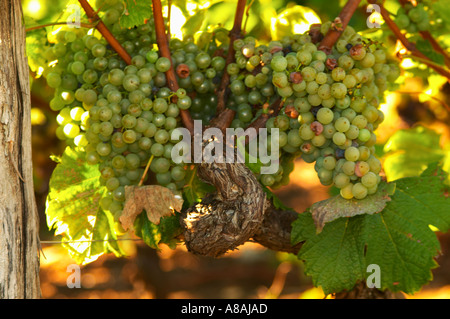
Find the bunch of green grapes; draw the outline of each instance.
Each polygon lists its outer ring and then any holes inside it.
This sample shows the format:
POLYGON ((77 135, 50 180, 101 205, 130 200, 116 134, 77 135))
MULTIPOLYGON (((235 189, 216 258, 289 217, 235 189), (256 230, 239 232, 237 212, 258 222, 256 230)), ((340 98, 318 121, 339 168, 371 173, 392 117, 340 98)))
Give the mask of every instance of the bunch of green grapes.
MULTIPOLYGON (((364 39, 351 27, 347 27, 329 55, 318 49, 318 44, 313 43, 310 34, 295 35, 264 45, 258 45, 253 37, 236 40, 233 44, 236 54, 236 62, 226 66, 231 79, 230 88, 233 97, 229 102, 228 107, 236 109, 237 113, 232 125, 234 127, 245 127, 266 110, 260 106, 270 104, 278 99, 282 99, 284 107, 279 115, 268 119, 266 129, 279 128, 278 144, 280 149, 280 161, 289 154, 301 154, 306 162, 315 162, 315 167, 322 185, 334 185, 339 188, 342 197, 361 199, 376 192, 380 179, 381 163, 374 155, 376 138, 373 132, 384 119, 383 113, 378 109, 384 90, 399 77, 399 67, 394 63, 388 63, 386 53, 382 47, 364 39)), ((278 173, 258 176, 263 185, 275 187, 282 181, 287 182, 283 177, 283 168, 281 164, 278 173)), ((330 24, 321 25, 321 33, 326 34, 330 24)), ((271 140, 269 136, 268 149, 271 140)))
MULTIPOLYGON (((208 122, 215 114, 218 101, 216 91, 225 72, 230 76, 228 107, 237 112, 231 126, 245 128, 263 113, 269 111, 267 106, 281 100, 283 107, 279 115, 268 120, 265 127, 279 129, 278 145, 281 165, 277 173, 257 176, 263 185, 274 187, 288 182, 288 173, 283 170, 285 159, 300 155, 308 162, 313 162, 323 185, 336 185, 344 198, 362 198, 376 191, 379 181, 380 163, 374 156, 375 136, 373 132, 384 118, 378 109, 383 93, 399 74, 398 66, 387 61, 383 48, 366 41, 349 26, 328 55, 319 50, 309 34, 299 34, 266 44, 257 44, 256 38, 248 37, 230 43, 227 30, 220 28, 190 38, 170 40, 171 60, 161 56, 155 49, 155 32, 152 18, 140 26, 130 29, 121 28, 119 20, 124 8, 123 3, 116 0, 102 1, 100 15, 105 23, 132 58, 132 65, 126 65, 103 39, 94 30, 66 29, 56 34, 56 42, 44 54, 49 66, 43 71, 49 86, 55 89, 55 95, 50 104, 51 109, 59 112, 57 136, 84 151, 88 164, 99 165, 102 181, 109 192, 100 201, 102 208, 120 216, 125 198, 124 186, 138 184, 144 174, 144 168, 149 165, 152 180, 179 195, 185 183, 186 167, 183 163, 177 164, 172 159, 172 149, 178 140, 172 139, 172 131, 181 126, 180 111, 189 109, 193 118, 208 122), (175 92, 170 91, 165 73, 172 67, 175 71, 180 89, 175 92), (225 58, 230 45, 235 49, 235 62, 226 66, 225 58)), ((267 142, 269 151, 274 137, 269 134, 267 142)), ((329 23, 321 26, 323 34, 330 27, 329 23)))
POLYGON ((171 152, 174 144, 179 141, 171 138, 173 130, 181 125, 179 116, 180 110, 189 108, 192 102, 185 89, 181 88, 176 92, 171 92, 167 85, 165 73, 171 66, 170 60, 160 56, 153 48, 155 38, 153 20, 149 20, 146 24, 130 29, 120 28, 119 18, 124 9, 122 3, 117 1, 106 1, 102 7, 102 19, 132 58, 131 65, 126 65, 98 33, 85 30, 64 29, 56 35, 56 42, 45 55, 49 66, 44 72, 48 85, 55 89, 55 94, 49 105, 52 109, 59 112, 57 116, 58 127, 57 136, 85 153, 87 163, 99 166, 102 181, 108 192, 100 201, 101 208, 111 211, 117 219, 121 214, 125 198, 125 185, 138 185, 144 174, 145 166, 149 164, 152 181, 170 189, 176 194, 181 195, 181 190, 185 184, 186 169, 183 165, 174 163, 171 158, 171 152))
POLYGON ((400 29, 405 30, 410 33, 415 33, 418 31, 428 31, 430 28, 430 17, 429 13, 426 9, 424 3, 420 2, 415 6, 410 3, 406 4, 404 7, 400 7, 397 12, 396 17, 394 21, 400 29))

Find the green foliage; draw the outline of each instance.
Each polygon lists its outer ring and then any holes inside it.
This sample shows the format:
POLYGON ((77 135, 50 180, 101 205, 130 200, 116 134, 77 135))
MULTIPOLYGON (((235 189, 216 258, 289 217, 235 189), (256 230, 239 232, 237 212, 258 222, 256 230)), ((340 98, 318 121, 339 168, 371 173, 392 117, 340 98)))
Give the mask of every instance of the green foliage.
MULTIPOLYGON (((45 59, 42 54, 48 47, 46 42, 47 34, 45 29, 37 29, 37 30, 28 31, 26 39, 26 49, 29 67, 32 72, 38 71, 39 67, 45 64, 45 59)), ((27 27, 37 24, 36 21, 29 17, 24 17, 25 23, 27 27)))
POLYGON ((201 30, 203 23, 205 19, 207 10, 206 9, 204 10, 199 10, 196 14, 189 17, 186 21, 182 28, 183 30, 183 34, 188 35, 193 35, 197 32, 201 30))
POLYGON ((313 23, 322 23, 315 11, 308 7, 299 5, 293 5, 280 12, 276 18, 275 22, 271 29, 271 33, 272 39, 279 40, 283 39, 283 37, 292 35, 296 33, 299 34, 303 33, 309 30, 309 25, 313 23))
POLYGON ((416 45, 417 49, 423 53, 434 62, 438 64, 444 65, 444 56, 434 50, 430 42, 422 39, 420 39, 416 41, 416 45))
POLYGON ((162 218, 159 225, 157 225, 149 221, 145 213, 141 213, 136 219, 135 224, 134 222, 135 233, 138 237, 142 238, 145 243, 151 248, 158 249, 158 245, 161 243, 165 243, 165 244, 174 249, 177 242, 178 241, 174 238, 179 235, 182 230, 178 220, 179 220, 179 214, 172 216, 162 218))
POLYGON ((390 181, 405 177, 417 176, 425 170, 428 164, 442 160, 446 155, 448 158, 448 152, 445 152, 440 146, 440 137, 435 131, 419 126, 411 129, 397 131, 386 143, 384 147, 385 156, 384 163, 384 167, 388 180, 390 181))
POLYGON ((50 191, 47 200, 47 224, 50 229, 55 229, 55 235, 61 235, 64 247, 68 249, 71 256, 77 263, 84 264, 95 260, 103 253, 112 252, 118 256, 123 255, 117 243, 114 228, 114 218, 110 213, 101 209, 98 202, 107 189, 100 182, 100 173, 97 166, 88 165, 85 160, 85 153, 72 148, 67 147, 52 175, 49 186, 50 191))
POLYGON ((143 24, 146 19, 150 19, 152 17, 152 13, 151 0, 141 0, 137 1, 133 0, 125 0, 126 13, 121 16, 120 21, 121 26, 125 28, 131 28, 143 24))
POLYGON ((185 198, 185 203, 188 207, 201 200, 207 193, 214 192, 215 187, 204 182, 199 179, 196 173, 196 169, 192 169, 187 171, 186 179, 189 182, 185 186, 183 190, 184 200, 185 198))
POLYGON ((293 224, 292 244, 305 241, 298 255, 299 259, 304 260, 306 273, 311 276, 316 286, 321 286, 326 294, 352 288, 359 281, 365 280, 370 273, 366 272, 367 266, 375 264, 381 267, 381 289, 414 293, 432 278, 431 269, 437 266, 434 258, 439 252, 439 242, 428 225, 432 225, 443 231, 448 231, 450 220, 450 204, 447 193, 449 189, 442 183, 447 174, 435 165, 431 165, 420 177, 405 178, 398 180, 395 194, 382 212, 374 215, 361 215, 349 218, 340 218, 325 225, 321 233, 317 234, 312 214, 308 212, 301 214, 293 224))
MULTIPOLYGON (((365 200, 345 200, 339 195, 326 201, 314 204, 309 211, 299 215, 292 228, 292 243, 305 242, 297 257, 305 262, 306 273, 311 276, 316 286, 321 286, 326 294, 352 288, 357 282, 368 278, 367 265, 376 264, 381 267, 381 289, 414 293, 432 278, 430 270, 437 266, 434 259, 440 248, 436 236, 430 228, 430 224, 444 233, 450 228, 450 210, 448 198, 448 188, 444 183, 447 175, 432 162, 443 162, 443 170, 450 171, 450 151, 442 149, 439 143, 439 135, 432 131, 420 127, 413 129, 399 131, 389 140, 384 149, 386 155, 384 168, 389 180, 396 180, 395 184, 380 184, 380 188, 375 195, 369 195, 365 200), (388 189, 389 185, 396 185, 396 193, 388 189)), ((108 113, 105 107, 116 104, 108 100, 132 98, 137 101, 145 97, 146 112, 153 107, 154 113, 165 113, 165 111, 158 112, 166 106, 161 104, 156 108, 151 99, 160 94, 158 102, 164 99, 171 103, 172 92, 164 91, 167 87, 163 73, 167 71, 163 59, 148 52, 154 45, 154 32, 152 22, 148 23, 149 28, 138 31, 146 35, 142 37, 139 33, 139 40, 131 41, 137 37, 134 27, 139 26, 152 17, 151 0, 124 0, 124 6, 116 1, 100 0, 96 4, 102 18, 107 19, 106 10, 112 6, 120 11, 120 18, 113 14, 108 25, 120 42, 126 45, 133 58, 133 63, 137 68, 144 70, 139 73, 139 81, 146 82, 138 88, 143 94, 128 93, 135 90, 134 85, 136 81, 122 81, 116 71, 115 92, 108 97, 110 87, 105 89, 107 83, 113 75, 109 69, 124 68, 116 60, 106 67, 103 55, 109 59, 114 60, 115 53, 104 42, 97 46, 96 38, 80 35, 88 30, 76 30, 73 34, 83 41, 80 49, 72 49, 70 34, 65 39, 64 32, 53 34, 42 29, 27 33, 26 45, 30 69, 35 72, 43 66, 45 78, 51 71, 55 83, 55 72, 64 79, 64 99, 61 99, 61 88, 57 90, 51 104, 52 109, 60 111, 59 119, 62 123, 59 131, 59 137, 69 137, 68 144, 73 145, 75 137, 85 137, 76 140, 80 145, 89 144, 93 163, 87 164, 85 158, 87 146, 84 150, 68 147, 61 158, 57 158, 58 164, 51 178, 47 206, 47 223, 50 229, 55 229, 55 234, 62 236, 63 245, 68 249, 70 254, 78 263, 85 264, 98 258, 101 254, 111 252, 118 256, 122 255, 117 239, 116 230, 120 213, 117 205, 100 206, 100 198, 111 197, 105 186, 106 178, 101 179, 98 161, 108 163, 113 157, 105 160, 112 150, 98 141, 98 133, 83 135, 86 131, 79 135, 77 130, 70 130, 71 126, 64 126, 73 122, 83 131, 90 127, 94 133, 93 122, 83 122, 81 118, 85 112, 93 119, 101 106, 95 104, 97 99, 104 103, 101 116, 106 119, 108 113), (87 71, 81 75, 73 70, 74 54, 80 52, 87 54, 89 61, 85 62, 87 71), (57 42, 58 46, 48 51, 47 35, 50 42, 57 42), (59 63, 49 68, 49 62, 56 59, 57 52, 59 63), (69 113, 77 107, 80 111, 69 113), (114 214, 110 211, 112 206, 115 210, 114 214)), ((235 82, 235 91, 243 94, 231 93, 237 104, 244 104, 248 101, 250 110, 242 116, 250 121, 257 108, 252 109, 250 105, 262 104, 263 100, 251 101, 242 99, 251 91, 258 93, 256 89, 261 89, 267 82, 270 87, 274 79, 271 61, 272 55, 280 56, 279 61, 287 63, 288 52, 298 54, 290 55, 290 64, 295 64, 301 60, 297 67, 283 67, 281 62, 275 90, 266 97, 292 97, 285 105, 292 106, 297 98, 309 98, 315 112, 310 114, 305 102, 298 107, 303 109, 302 114, 305 127, 309 129, 302 129, 305 137, 302 145, 297 145, 298 140, 285 148, 280 159, 280 169, 266 185, 270 185, 274 189, 289 183, 289 174, 294 168, 294 161, 299 155, 301 149, 304 153, 312 145, 307 143, 311 123, 307 119, 316 120, 317 109, 321 104, 322 98, 317 95, 314 81, 318 81, 315 70, 330 74, 332 82, 342 82, 338 73, 334 74, 323 65, 327 57, 315 53, 317 49, 313 46, 304 45, 311 40, 300 36, 310 24, 320 22, 319 15, 313 10, 318 8, 321 17, 335 18, 339 5, 344 5, 344 0, 331 3, 324 0, 302 2, 302 6, 279 1, 260 0, 253 2, 248 1, 249 6, 244 17, 245 34, 255 37, 242 40, 242 48, 236 45, 236 64, 239 69, 232 77, 235 82), (305 79, 309 77, 312 83, 306 89, 296 85, 294 92, 284 84, 283 80, 294 82, 290 76, 296 77, 295 71, 299 71, 305 79), (265 70, 269 75, 268 79, 258 78, 265 83, 257 84, 251 76, 246 79, 247 75, 256 75, 263 72, 257 69, 253 72, 263 54, 261 52, 266 52, 265 70), (256 47, 255 38, 261 43, 279 39, 279 43, 272 43, 271 51, 264 47, 258 54, 251 53, 256 47), (289 75, 289 80, 285 79, 284 73, 289 75), (245 44, 247 53, 242 50, 245 44), (309 68, 304 68, 312 62, 309 68)), ((191 114, 194 119, 200 118, 210 120, 215 111, 214 107, 217 102, 214 95, 217 91, 214 88, 226 67, 209 67, 212 57, 225 56, 228 45, 226 38, 219 39, 216 31, 222 28, 231 29, 236 7, 236 2, 217 0, 207 2, 206 0, 175 0, 170 3, 178 7, 187 19, 182 28, 184 38, 190 35, 194 36, 198 50, 189 53, 203 58, 194 59, 200 71, 207 75, 203 79, 206 86, 196 85, 195 89, 189 86, 192 83, 183 82, 188 92, 205 99, 200 106, 197 102, 195 111, 191 110, 191 114)), ((128 158, 128 164, 134 168, 125 177, 136 184, 142 174, 136 169, 143 170, 151 152, 158 154, 159 160, 154 162, 150 168, 159 183, 181 193, 181 188, 185 201, 184 208, 191 206, 202 199, 206 194, 215 191, 214 187, 203 182, 197 176, 195 168, 187 168, 185 178, 180 171, 166 171, 169 157, 165 154, 161 155, 156 146, 152 152, 145 147, 150 147, 147 139, 143 139, 140 144, 132 143, 123 150, 118 146, 111 152, 128 156, 129 150, 140 155, 138 160, 136 156, 128 158), (143 147, 147 152, 142 152, 138 147, 143 147)), ((151 222, 145 213, 140 213, 133 224, 135 233, 150 247, 157 249, 162 242, 173 248, 182 230, 179 223, 179 215, 164 217, 158 225, 151 222)), ((448 29, 450 25, 448 3, 444 0, 432 2, 426 14, 433 18, 430 31, 443 36, 438 39, 441 43, 449 44, 448 29), (438 21, 437 16, 443 21, 438 21)), ((392 89, 392 79, 398 75, 396 65, 390 64, 388 69, 378 67, 378 72, 353 74, 359 78, 374 75, 374 79, 363 81, 369 83, 373 80, 379 87, 366 86, 364 94, 366 98, 376 87, 378 94, 387 89, 392 89)), ((416 29, 410 27, 406 31, 419 50, 436 63, 444 64, 444 57, 435 51, 429 42, 420 39, 416 29)), ((334 48, 333 58, 348 54, 347 43, 353 49, 358 41, 353 35, 354 29, 348 28, 344 41, 334 48)), ((62 4, 58 2, 58 6, 52 7, 45 19, 36 18, 40 22, 64 21, 72 11, 68 10, 60 10, 62 4)), ((117 126, 109 125, 108 120, 101 120, 103 136, 101 142, 109 142, 111 133, 125 132, 116 115, 114 119, 117 126)), ((341 85, 336 87, 335 94, 343 110, 349 107, 344 97, 354 94, 360 94, 359 90, 348 90, 341 85)), ((158 130, 165 124, 167 131, 157 135, 161 142, 171 129, 180 123, 178 115, 166 115, 174 121, 158 124, 158 130)), ((331 172, 333 168, 320 170, 323 163, 318 161, 316 170, 320 172, 325 185, 331 185, 333 176, 331 172)), ((121 176, 115 176, 108 179, 110 191, 119 189, 128 181, 121 176), (120 181, 115 177, 122 177, 120 181)), ((267 196, 277 209, 288 209, 266 186, 262 186, 267 196)), ((429 69, 421 68, 421 64, 415 64, 416 67, 410 70, 414 74, 428 80, 433 76, 429 69)), ((174 60, 175 66, 185 59, 184 52, 176 41, 172 41, 171 48, 178 56, 174 60)), ((366 16, 359 10, 352 20, 352 25, 357 29, 365 26, 366 16)), ((320 156, 323 161, 325 157, 332 155, 327 149, 322 155, 318 149, 310 154, 305 154, 304 159, 312 162, 320 156)), ((246 164, 255 175, 260 175, 262 164, 258 158, 256 163, 249 163, 249 153, 246 153, 246 164)), ((388 46, 394 47, 387 37, 391 33, 381 30, 372 34, 373 39, 382 40, 388 46)), ((370 65, 362 69, 371 69, 370 58, 362 62, 361 52, 353 51, 357 70, 363 64, 370 65)), ((385 5, 390 12, 395 12, 399 7, 397 1, 388 0, 385 5)), ((144 130, 141 125, 139 134, 153 138, 156 133, 150 129, 144 130)), ((120 191, 115 191, 114 195, 121 208, 123 200, 120 191)), ((299 124, 294 119, 288 126, 292 125, 292 131, 297 132, 299 124)), ((180 103, 176 108, 187 109, 191 104, 190 99, 188 103, 180 103)), ((128 112, 123 105, 121 109, 113 108, 121 116, 128 112)), ((378 106, 382 98, 380 93, 379 100, 374 98, 370 105, 378 106)), ((240 125, 247 125, 248 120, 239 120, 240 125)), ((26 18, 26 25, 31 27, 32 20, 26 18)), ((78 55, 78 66, 85 55, 78 55)), ((150 123, 150 113, 147 112, 145 120, 150 123)), ((284 127, 282 119, 276 125, 284 127)), ((321 140, 317 138, 314 142, 320 145, 321 140)), ((128 68, 129 73, 133 74, 133 68, 128 68)), ((162 5, 166 6, 169 2, 164 0, 162 5)), ((379 121, 371 125, 375 129, 379 121)), ((325 117, 320 116, 325 122, 329 122, 325 117)), ((80 46, 79 40, 73 47, 80 46)), ((96 124, 100 125, 100 120, 96 119, 96 124)), ((351 65, 346 71, 350 74, 351 65)), ((321 91, 325 97, 328 92, 321 91)), ((385 63, 384 58, 377 58, 385 63)), ((322 34, 327 30, 323 27, 322 34)), ((227 32, 221 32, 225 37, 227 32)), ((139 111, 132 107, 130 110, 139 111)), ((330 113, 331 117, 337 115, 330 113)), ((156 118, 152 113, 151 118, 156 118)), ((375 150, 370 150, 372 155, 375 150)))

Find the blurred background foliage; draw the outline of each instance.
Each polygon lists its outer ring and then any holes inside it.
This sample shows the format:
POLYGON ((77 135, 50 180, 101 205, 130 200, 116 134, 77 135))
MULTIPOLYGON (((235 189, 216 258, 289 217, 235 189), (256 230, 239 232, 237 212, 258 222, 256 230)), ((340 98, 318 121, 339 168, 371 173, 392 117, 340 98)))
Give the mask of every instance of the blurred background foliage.
MULTIPOLYGON (((56 136, 56 113, 49 108, 49 102, 53 95, 52 89, 48 87, 39 70, 40 53, 62 26, 56 25, 30 30, 37 26, 67 21, 77 0, 24 0, 22 4, 27 29, 27 54, 29 58, 32 106, 34 183, 41 223, 41 238, 44 242, 43 247, 41 274, 43 296, 47 298, 77 297, 82 298, 250 298, 320 298, 324 297, 320 289, 312 288, 311 280, 303 275, 302 266, 294 256, 268 251, 257 245, 249 244, 219 260, 191 256, 183 246, 171 251, 165 246, 158 253, 137 241, 122 242, 122 246, 130 257, 118 260, 113 256, 104 256, 83 270, 83 289, 71 290, 66 287, 66 267, 73 262, 58 245, 46 242, 56 239, 48 230, 45 221, 45 204, 50 176, 55 166, 49 156, 62 154, 65 146, 56 136), (224 279, 225 271, 229 276, 224 279)), ((398 90, 388 94, 381 107, 386 119, 376 132, 378 137, 377 153, 384 163, 384 169, 388 180, 419 175, 431 162, 442 161, 446 170, 450 171, 450 85, 444 78, 433 74, 423 65, 407 58, 400 63, 405 72, 398 81, 398 90)), ((287 34, 306 32, 310 24, 333 20, 339 12, 345 1, 314 0, 294 1, 274 0, 252 0, 244 18, 244 31, 263 42, 281 38, 287 34)), ((204 31, 220 26, 232 29, 236 1, 171 0, 170 21, 171 35, 180 38, 188 32, 197 37, 204 31)), ((312 165, 299 160, 290 178, 291 184, 275 191, 285 204, 301 213, 312 204, 329 196, 330 189, 321 185, 312 165)), ((435 298, 450 297, 450 275, 444 270, 450 266, 450 236, 441 235, 443 255, 438 262, 442 266, 434 271, 435 279, 418 296, 435 298)), ((367 14, 364 0, 349 24, 374 40, 382 40, 395 53, 395 42, 384 24, 377 30, 367 30, 367 14)), ((389 12, 396 12, 399 6, 398 1, 386 0, 385 5, 389 12)), ((450 35, 443 27, 440 41, 450 44, 450 35)), ((97 10, 103 0, 91 1, 97 10)), ((89 23, 83 14, 81 22, 89 23)), ((164 14, 168 14, 167 5, 164 14)))

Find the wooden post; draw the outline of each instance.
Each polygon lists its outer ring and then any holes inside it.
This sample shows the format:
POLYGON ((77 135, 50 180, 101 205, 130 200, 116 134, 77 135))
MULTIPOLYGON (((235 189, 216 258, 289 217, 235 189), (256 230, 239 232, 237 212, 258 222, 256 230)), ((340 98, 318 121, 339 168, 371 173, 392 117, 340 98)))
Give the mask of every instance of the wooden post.
POLYGON ((40 298, 39 277, 39 260, 38 217, 34 195, 31 148, 31 130, 29 72, 25 49, 25 33, 20 0, 0 0, 0 11, 2 15, 0 22, 0 171, 1 175, 0 186, 0 299, 11 299, 40 298))

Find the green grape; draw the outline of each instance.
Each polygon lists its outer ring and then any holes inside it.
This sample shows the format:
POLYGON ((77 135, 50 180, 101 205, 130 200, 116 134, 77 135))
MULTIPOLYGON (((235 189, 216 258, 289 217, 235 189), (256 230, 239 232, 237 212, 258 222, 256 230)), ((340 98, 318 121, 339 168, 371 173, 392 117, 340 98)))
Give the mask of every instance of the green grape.
POLYGON ((98 155, 103 156, 108 156, 111 152, 111 148, 110 144, 106 143, 100 143, 96 145, 96 150, 98 154, 98 155))
POLYGON ((275 179, 272 175, 268 174, 266 174, 261 176, 261 183, 265 186, 269 186, 269 187, 275 184, 275 179))
POLYGON ((69 123, 65 125, 63 130, 66 137, 71 138, 75 138, 80 132, 80 128, 78 125, 70 123, 69 123))
POLYGON ((153 160, 150 166, 150 168, 153 172, 162 174, 168 172, 170 168, 170 162, 165 158, 160 157, 153 160))
POLYGON ((276 72, 281 72, 285 70, 286 70, 288 63, 285 57, 281 56, 276 56, 272 58, 271 65, 272 69, 276 72))
POLYGON ((359 152, 358 148, 351 146, 345 150, 345 159, 348 161, 352 161, 354 162, 358 160, 360 155, 359 152))
POLYGON ((119 187, 120 185, 119 179, 115 177, 112 177, 108 179, 105 184, 106 188, 110 191, 113 191, 119 187))
POLYGON ((347 175, 350 176, 354 175, 355 171, 355 162, 347 160, 342 166, 342 172, 347 175))
POLYGON ((348 200, 353 198, 354 197, 352 189, 353 189, 353 184, 349 183, 351 184, 348 184, 342 188, 341 187, 340 194, 344 199, 348 199, 348 200))
POLYGON ((333 111, 327 108, 321 108, 317 113, 316 117, 319 122, 325 125, 330 123, 333 121, 334 115, 333 111))
POLYGON ((347 186, 350 182, 350 180, 349 176, 343 173, 339 173, 333 178, 334 184, 336 187, 341 189, 347 186))
POLYGON ((341 99, 345 97, 347 93, 347 90, 346 86, 342 83, 333 83, 331 86, 331 93, 333 97, 337 99, 341 99))
POLYGON ((357 183, 352 186, 352 193, 355 199, 362 199, 366 197, 367 195, 367 188, 361 183, 357 183))
POLYGON ((338 132, 342 132, 344 133, 348 131, 350 127, 350 121, 345 117, 341 117, 337 119, 334 124, 335 127, 338 132))
POLYGON ((316 77, 317 73, 316 69, 312 68, 314 67, 306 66, 308 67, 303 68, 301 72, 303 79, 307 82, 314 81, 316 77))
POLYGON ((164 152, 164 146, 158 143, 153 143, 150 149, 151 154, 157 157, 163 156, 164 152))
POLYGON ((345 134, 348 139, 353 140, 357 139, 359 135, 359 131, 358 127, 354 126, 355 125, 350 125, 349 129, 345 132, 345 134))
POLYGON ((362 142, 368 142, 371 137, 371 133, 368 129, 362 128, 364 129, 359 130, 358 139, 362 142))
POLYGON ((336 160, 335 158, 331 156, 328 156, 324 158, 323 164, 324 168, 331 171, 334 170, 334 169, 336 165, 336 160))
POLYGON ((170 69, 171 65, 171 63, 169 59, 165 57, 159 57, 156 62, 155 64, 156 68, 159 72, 166 72, 170 69))
POLYGON ((135 131, 133 130, 125 130, 123 133, 123 141, 128 144, 130 144, 134 143, 137 139, 137 135, 135 131))

